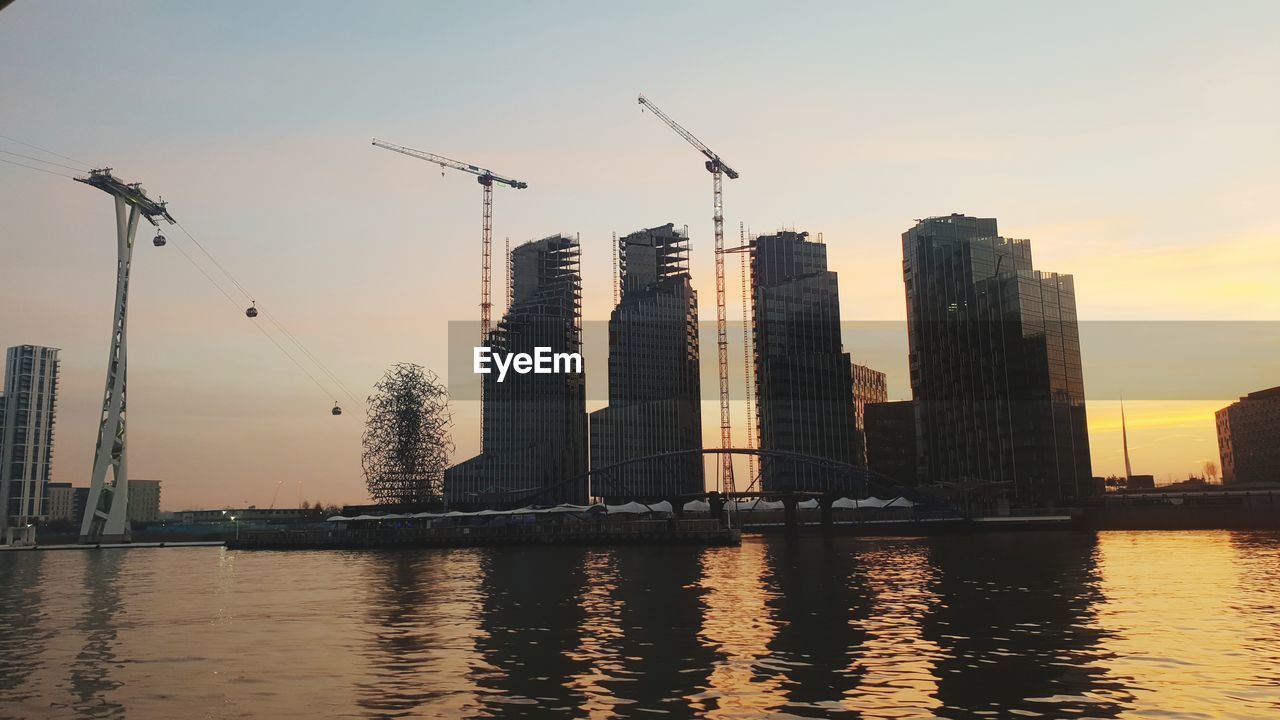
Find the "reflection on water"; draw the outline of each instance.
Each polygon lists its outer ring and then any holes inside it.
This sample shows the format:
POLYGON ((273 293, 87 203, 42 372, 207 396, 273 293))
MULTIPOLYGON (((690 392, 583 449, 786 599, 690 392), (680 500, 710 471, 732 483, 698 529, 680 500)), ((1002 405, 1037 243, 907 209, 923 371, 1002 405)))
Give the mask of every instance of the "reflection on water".
POLYGON ((248 553, 211 549, 0 553, 0 718, 336 717, 869 717, 1280 717, 1280 534, 1206 532, 1073 534, 1032 533, 922 538, 748 541, 740 548, 539 548, 310 553, 248 553))
MULTIPOLYGON (((123 553, 91 553, 85 559, 82 585, 70 591, 80 594, 85 602, 84 610, 74 626, 77 635, 83 639, 80 651, 75 657, 69 669, 69 686, 74 699, 72 706, 79 717, 104 718, 119 718, 125 715, 124 706, 114 698, 112 691, 120 687, 122 682, 111 672, 119 665, 120 658, 116 655, 118 624, 128 616, 121 609, 119 574, 123 553)), ((55 590, 50 586, 45 592, 55 590)))
POLYGON ((867 605, 853 617, 862 633, 862 642, 848 652, 849 674, 858 679, 858 685, 845 691, 844 707, 860 711, 865 717, 933 717, 938 706, 938 664, 942 651, 936 641, 925 638, 921 623, 938 604, 935 567, 929 562, 929 548, 917 542, 905 541, 875 542, 858 554, 859 566, 856 575, 862 578, 867 605))

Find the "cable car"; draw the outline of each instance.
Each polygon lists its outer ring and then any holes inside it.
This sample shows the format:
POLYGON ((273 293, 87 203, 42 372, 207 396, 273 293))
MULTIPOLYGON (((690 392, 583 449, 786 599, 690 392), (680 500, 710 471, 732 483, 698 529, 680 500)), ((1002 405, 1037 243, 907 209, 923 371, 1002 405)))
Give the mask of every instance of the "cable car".
POLYGON ((335 416, 338 416, 342 414, 342 410, 336 402, 330 413, 335 416))
POLYGON ((246 317, 251 318, 256 318, 258 314, 256 307, 256 302, 251 302, 250 308, 246 309, 245 313, 246 317))
POLYGON ((153 240, 154 247, 162 247, 166 245, 167 241, 164 235, 158 230, 153 240))

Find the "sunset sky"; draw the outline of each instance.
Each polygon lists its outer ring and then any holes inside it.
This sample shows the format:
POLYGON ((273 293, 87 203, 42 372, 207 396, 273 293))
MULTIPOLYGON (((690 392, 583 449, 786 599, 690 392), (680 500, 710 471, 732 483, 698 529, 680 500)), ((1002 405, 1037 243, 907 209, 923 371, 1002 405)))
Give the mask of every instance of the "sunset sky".
MULTIPOLYGON (((584 2, 530 3, 18 2, 0 12, 0 133, 116 172, 168 201, 175 217, 360 398, 394 361, 416 362, 445 374, 447 322, 478 316, 480 192, 473 178, 369 146, 372 136, 471 162, 528 182, 528 190, 495 190, 495 248, 563 231, 582 237, 586 319, 606 320, 611 300, 609 234, 670 222, 689 225, 703 320, 714 320, 710 180, 694 150, 635 103, 641 92, 717 150, 743 176, 725 184, 725 215, 735 240, 739 221, 758 234, 784 227, 824 233, 847 321, 904 319, 900 234, 919 218, 956 212, 998 218, 1003 236, 1032 239, 1036 268, 1075 275, 1081 321, 1280 320, 1280 83, 1280 5, 1270 2, 1205 3, 817 3, 794 9, 775 3, 642 3, 625 9, 584 2)), ((176 227, 165 249, 152 248, 143 228, 134 264, 129 329, 129 464, 132 477, 162 479, 164 509, 270 503, 279 484, 278 507, 299 501, 356 502, 366 499, 359 464, 362 409, 313 385, 176 250, 197 251, 176 227), (328 413, 335 398, 349 411, 337 419, 328 413)), ((0 346, 30 343, 63 348, 54 480, 87 485, 105 369, 116 259, 110 198, 73 181, 0 162, 0 346)), ((1214 397, 1125 394, 1135 472, 1179 479, 1217 455, 1212 412, 1242 394, 1280 383, 1276 326, 1264 323, 1253 355, 1232 351, 1227 372, 1208 361, 1186 372, 1217 376, 1214 397)), ((1116 366, 1114 348, 1083 346, 1094 474, 1122 473, 1117 395, 1203 342, 1171 335, 1168 343, 1127 349, 1128 365, 1116 366)), ((478 449, 476 402, 455 404, 456 461, 478 449)), ((891 399, 909 398, 905 356, 887 366, 891 399)), ((729 266, 730 318, 740 318, 736 258, 729 266)), ((0 138, 0 151, 43 154, 0 138)), ((495 262, 495 305, 502 302, 501 262, 495 262)), ((708 446, 716 413, 707 405, 708 446)))

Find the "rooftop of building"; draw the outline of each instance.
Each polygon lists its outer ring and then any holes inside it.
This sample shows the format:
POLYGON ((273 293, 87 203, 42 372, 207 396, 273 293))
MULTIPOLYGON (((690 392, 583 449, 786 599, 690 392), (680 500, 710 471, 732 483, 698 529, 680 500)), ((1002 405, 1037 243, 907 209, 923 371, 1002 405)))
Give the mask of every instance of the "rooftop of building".
POLYGON ((1256 391, 1242 397, 1241 401, 1252 400, 1275 399, 1280 399, 1280 386, 1272 388, 1256 391))

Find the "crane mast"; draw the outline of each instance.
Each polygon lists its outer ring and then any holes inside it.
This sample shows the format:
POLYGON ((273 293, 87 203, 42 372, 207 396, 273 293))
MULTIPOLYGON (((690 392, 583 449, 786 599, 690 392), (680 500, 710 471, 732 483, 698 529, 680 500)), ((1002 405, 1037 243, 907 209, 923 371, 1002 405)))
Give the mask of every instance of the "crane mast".
MULTIPOLYGON (((642 94, 638 98, 639 104, 645 107, 694 147, 706 158, 704 166, 713 176, 714 257, 716 281, 717 339, 719 373, 721 447, 727 449, 733 447, 729 405, 728 353, 725 289, 722 196, 722 175, 734 180, 740 175, 722 161, 719 156, 695 136, 672 119, 642 94)), ((721 457, 721 491, 734 492, 735 488, 732 456, 725 452, 721 457)))
POLYGON ((482 212, 481 303, 480 302, 482 343, 487 343, 491 324, 491 255, 492 233, 492 194, 494 182, 516 189, 524 189, 528 187, 527 183, 502 176, 490 170, 435 154, 375 139, 371 140, 374 146, 437 164, 442 168, 447 168, 475 175, 483 189, 482 212))

